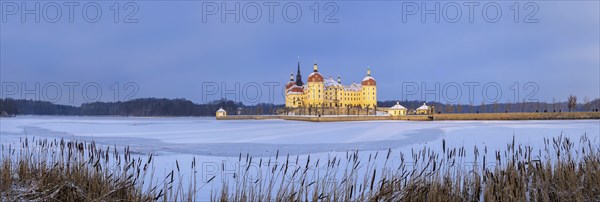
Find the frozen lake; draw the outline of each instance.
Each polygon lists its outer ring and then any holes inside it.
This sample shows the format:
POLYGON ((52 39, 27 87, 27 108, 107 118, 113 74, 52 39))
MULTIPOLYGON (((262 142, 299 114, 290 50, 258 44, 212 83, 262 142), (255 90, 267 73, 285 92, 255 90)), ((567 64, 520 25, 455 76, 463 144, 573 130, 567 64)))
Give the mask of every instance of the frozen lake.
MULTIPOLYGON (((270 168, 256 161, 283 165, 289 158, 296 161, 295 166, 311 159, 312 175, 328 169, 317 166, 319 161, 327 162, 338 157, 338 169, 346 167, 345 163, 339 164, 339 159, 349 159, 348 153, 358 150, 359 161, 371 162, 358 168, 358 176, 369 172, 370 166, 381 166, 392 169, 402 164, 406 166, 418 166, 399 160, 416 151, 427 149, 438 152, 442 150, 442 139, 446 140, 446 147, 464 147, 467 155, 466 160, 472 159, 474 147, 483 148, 487 151, 504 150, 513 137, 517 145, 528 145, 536 149, 543 149, 544 138, 551 139, 562 135, 571 138, 576 144, 581 136, 586 135, 595 144, 600 144, 600 120, 501 121, 390 121, 334 122, 320 123, 278 120, 244 120, 218 121, 213 118, 198 118, 194 117, 176 118, 105 117, 27 116, 0 119, 0 144, 18 146, 20 138, 64 138, 70 140, 92 140, 105 146, 129 147, 132 152, 142 159, 147 158, 146 154, 153 153, 155 159, 151 165, 156 172, 155 176, 146 180, 163 180, 168 173, 176 169, 175 164, 176 160, 183 168, 190 168, 192 160, 197 160, 198 171, 183 169, 180 175, 185 186, 192 175, 199 183, 197 201, 208 201, 211 193, 216 193, 223 184, 231 184, 230 189, 234 189, 236 178, 231 176, 239 175, 249 168, 253 176, 268 176, 270 168), (389 161, 383 154, 390 152, 389 161), (254 161, 248 161, 248 157, 254 157, 254 161)), ((473 167, 480 160, 458 163, 462 166, 473 167)), ((341 176, 335 176, 330 180, 340 180, 341 176)))
POLYGON ((209 156, 237 156, 241 153, 248 153, 254 156, 273 156, 278 149, 282 154, 299 155, 332 152, 344 152, 349 150, 372 151, 394 149, 405 149, 422 145, 438 144, 443 137, 452 146, 460 146, 485 145, 492 148, 500 147, 511 141, 514 136, 519 143, 541 144, 542 139, 562 135, 576 138, 584 134, 594 139, 600 137, 600 120, 561 120, 539 121, 441 121, 429 122, 407 121, 377 121, 320 123, 278 120, 244 120, 218 121, 213 118, 199 118, 195 117, 175 118, 109 117, 28 116, 21 116, 13 118, 0 118, 0 133, 3 143, 18 142, 18 138, 25 135, 43 137, 60 137, 73 140, 93 140, 101 144, 123 146, 131 146, 133 151, 144 153, 170 153, 209 156))

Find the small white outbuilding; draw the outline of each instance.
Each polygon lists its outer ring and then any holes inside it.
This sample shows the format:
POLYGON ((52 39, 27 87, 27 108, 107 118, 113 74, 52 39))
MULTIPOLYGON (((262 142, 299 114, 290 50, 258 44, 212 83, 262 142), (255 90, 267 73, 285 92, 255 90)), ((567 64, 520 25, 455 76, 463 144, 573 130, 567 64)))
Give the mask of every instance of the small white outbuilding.
POLYGON ((218 108, 220 109, 216 111, 216 117, 220 117, 228 115, 227 114, 227 113, 224 109, 220 108, 218 108))
POLYGON ((430 107, 425 104, 427 103, 423 103, 423 105, 416 109, 416 114, 422 115, 426 114, 429 114, 430 112, 430 107))
POLYGON ((403 116, 407 114, 407 108, 406 108, 398 103, 400 102, 397 102, 396 105, 392 106, 388 111, 388 113, 392 116, 403 116))

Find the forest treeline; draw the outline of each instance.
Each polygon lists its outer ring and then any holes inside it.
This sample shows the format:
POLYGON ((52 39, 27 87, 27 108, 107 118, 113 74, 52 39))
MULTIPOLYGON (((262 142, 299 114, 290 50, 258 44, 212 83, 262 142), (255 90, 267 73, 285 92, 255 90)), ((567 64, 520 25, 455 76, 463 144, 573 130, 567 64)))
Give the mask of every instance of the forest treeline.
MULTIPOLYGON (((481 103, 477 105, 471 104, 447 104, 436 102, 427 102, 427 106, 434 106, 435 113, 497 113, 520 112, 558 112, 581 111, 583 112, 596 111, 600 110, 600 99, 589 100, 584 99, 582 103, 577 103, 577 99, 570 98, 572 99, 564 102, 527 102, 505 103, 481 103)), ((409 109, 415 109, 424 104, 424 101, 401 101, 400 104, 409 109)), ((378 107, 390 107, 396 104, 397 101, 378 101, 378 107)))
POLYGON ((247 106, 239 102, 235 102, 230 100, 218 100, 203 104, 198 104, 185 99, 144 98, 121 102, 99 102, 85 103, 78 107, 66 105, 56 104, 46 101, 40 101, 6 98, 8 99, 0 99, 0 113, 5 112, 9 115, 70 115, 93 116, 105 115, 124 116, 214 116, 216 111, 221 107, 231 113, 237 113, 238 110, 247 114, 268 114, 274 109, 283 105, 262 104, 247 106))
MULTIPOLYGON (((222 107, 230 114, 259 114, 263 115, 270 114, 275 114, 277 110, 283 109, 285 105, 279 105, 264 103, 253 105, 245 105, 240 102, 236 102, 229 100, 216 100, 208 103, 198 104, 186 99, 143 98, 122 102, 95 102, 82 104, 78 107, 74 106, 57 104, 46 101, 42 101, 7 98, 5 99, 0 99, 0 113, 7 115, 66 115, 89 116, 107 115, 120 116, 214 116, 216 110, 222 107)), ((431 106, 435 106, 435 113, 495 113, 518 112, 556 112, 579 111, 597 111, 600 107, 600 99, 596 99, 591 101, 586 100, 582 103, 577 103, 576 99, 563 102, 556 102, 552 103, 540 102, 498 103, 494 103, 490 104, 482 103, 478 105, 466 104, 446 104, 435 102, 428 102, 427 105, 431 106)), ((409 109, 416 109, 424 103, 423 101, 402 101, 401 104, 409 109)), ((378 101, 378 107, 390 107, 396 104, 397 101, 378 101)))

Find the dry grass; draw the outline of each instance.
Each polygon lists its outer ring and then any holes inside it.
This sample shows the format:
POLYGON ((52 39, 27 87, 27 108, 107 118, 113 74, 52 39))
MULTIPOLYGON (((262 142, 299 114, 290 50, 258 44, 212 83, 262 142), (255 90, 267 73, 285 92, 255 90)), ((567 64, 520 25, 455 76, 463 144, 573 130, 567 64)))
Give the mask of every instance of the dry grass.
POLYGON ((297 162, 286 157, 284 165, 267 165, 267 175, 256 180, 249 180, 242 174, 241 179, 235 183, 223 183, 222 192, 211 198, 216 201, 395 201, 581 201, 600 201, 600 147, 585 135, 576 143, 563 136, 551 139, 545 139, 545 148, 535 151, 530 146, 516 145, 514 141, 507 144, 506 149, 488 154, 487 148, 480 149, 475 146, 472 154, 467 155, 466 148, 446 148, 445 140, 441 150, 434 150, 427 148, 411 152, 409 159, 400 154, 400 164, 397 168, 387 165, 392 150, 383 155, 377 153, 366 158, 359 158, 359 152, 348 153, 345 158, 332 157, 326 162, 311 162, 309 156, 307 162, 297 162), (376 158, 385 158, 383 166, 377 167, 376 158))
POLYGON ((75 141, 55 140, 51 141, 45 140, 30 140, 26 138, 20 141, 18 148, 2 145, 0 172, 0 201, 19 201, 23 200, 42 201, 155 201, 159 199, 169 200, 175 195, 166 195, 166 187, 172 187, 173 179, 163 179, 163 185, 149 184, 144 180, 147 174, 151 178, 154 173, 152 166, 152 155, 143 158, 133 158, 128 147, 119 150, 115 147, 100 147, 93 142, 89 143, 75 141))
MULTIPOLYGON (((444 140, 440 149, 425 148, 414 150, 408 155, 400 153, 398 157, 392 157, 392 151, 371 153, 366 156, 359 156, 361 152, 347 152, 345 157, 333 156, 326 159, 313 159, 309 156, 302 161, 298 156, 280 155, 266 159, 254 159, 249 155, 239 155, 239 165, 245 165, 230 179, 223 179, 221 187, 202 194, 210 194, 211 201, 600 201, 600 146, 585 135, 576 142, 562 136, 544 140, 544 148, 536 150, 530 146, 516 145, 514 139, 501 150, 488 152, 488 148, 448 148, 444 140)), ((199 190, 207 183, 217 183, 214 176, 203 185, 198 187, 196 164, 196 159, 191 160, 191 175, 183 175, 178 162, 165 178, 147 181, 143 179, 155 179, 151 155, 141 159, 132 157, 129 149, 103 148, 93 143, 37 140, 24 139, 19 148, 3 147, 0 169, 0 200, 71 201, 191 201, 198 199, 199 190)))

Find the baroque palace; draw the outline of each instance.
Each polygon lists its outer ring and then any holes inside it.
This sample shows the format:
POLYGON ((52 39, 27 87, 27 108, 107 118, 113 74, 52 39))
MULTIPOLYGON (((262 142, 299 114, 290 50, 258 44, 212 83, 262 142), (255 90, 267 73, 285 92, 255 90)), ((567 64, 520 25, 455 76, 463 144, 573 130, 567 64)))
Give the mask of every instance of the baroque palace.
POLYGON ((293 108, 304 107, 350 108, 354 107, 367 108, 373 109, 377 107, 377 94, 376 81, 371 75, 369 67, 367 70, 367 74, 360 84, 354 83, 347 85, 343 85, 339 76, 337 81, 330 77, 325 79, 319 72, 316 62, 313 67, 313 72, 308 76, 306 85, 302 80, 300 69, 300 62, 298 62, 297 74, 294 81, 293 72, 290 76, 290 80, 285 87, 285 106, 293 108))

